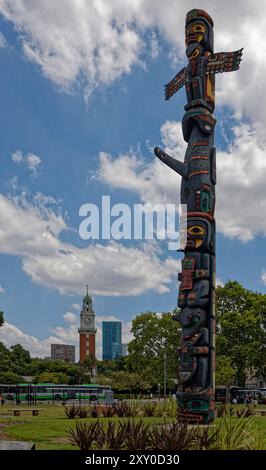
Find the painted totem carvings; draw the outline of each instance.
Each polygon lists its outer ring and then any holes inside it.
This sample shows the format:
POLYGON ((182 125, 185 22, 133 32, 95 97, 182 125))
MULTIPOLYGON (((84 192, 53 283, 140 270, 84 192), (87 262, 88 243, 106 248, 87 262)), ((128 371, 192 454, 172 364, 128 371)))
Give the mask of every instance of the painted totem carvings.
POLYGON ((176 160, 157 147, 153 150, 158 158, 182 176, 181 193, 181 204, 187 204, 187 238, 183 251, 182 270, 177 279, 181 281, 178 299, 179 314, 176 318, 182 326, 182 335, 180 353, 180 385, 176 395, 182 415, 191 415, 191 420, 206 423, 214 419, 215 355, 215 234, 215 220, 214 216, 215 206, 216 164, 214 141, 214 130, 216 121, 213 115, 215 104, 215 73, 238 70, 241 61, 242 51, 213 53, 213 20, 204 10, 194 9, 187 13, 185 31, 186 52, 188 63, 165 87, 165 99, 167 100, 184 85, 186 86, 187 102, 182 123, 183 136, 188 145, 183 163, 176 160))

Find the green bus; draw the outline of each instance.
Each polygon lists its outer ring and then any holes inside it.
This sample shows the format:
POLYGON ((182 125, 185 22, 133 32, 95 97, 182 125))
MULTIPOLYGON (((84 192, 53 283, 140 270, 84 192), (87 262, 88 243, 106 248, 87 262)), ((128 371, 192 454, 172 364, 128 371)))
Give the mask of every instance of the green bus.
POLYGON ((97 384, 92 384, 70 385, 64 384, 42 383, 32 384, 25 383, 21 384, 14 384, 12 385, 0 384, 0 391, 4 399, 8 401, 14 401, 18 402, 25 401, 60 401, 77 400, 82 401, 84 400, 89 402, 111 404, 113 403, 113 392, 110 386, 105 386, 97 384))

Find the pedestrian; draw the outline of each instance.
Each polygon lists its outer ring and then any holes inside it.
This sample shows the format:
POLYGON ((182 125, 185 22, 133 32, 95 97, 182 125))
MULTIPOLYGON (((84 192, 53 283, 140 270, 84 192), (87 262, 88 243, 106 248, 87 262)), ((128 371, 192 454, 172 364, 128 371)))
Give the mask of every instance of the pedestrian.
POLYGON ((1 405, 2 407, 5 403, 5 401, 1 392, 0 393, 0 399, 1 405))

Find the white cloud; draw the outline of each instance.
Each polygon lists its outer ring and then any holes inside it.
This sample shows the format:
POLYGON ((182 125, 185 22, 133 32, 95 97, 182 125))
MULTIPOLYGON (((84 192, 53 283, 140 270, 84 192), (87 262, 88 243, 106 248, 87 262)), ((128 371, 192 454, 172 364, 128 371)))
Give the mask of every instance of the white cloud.
POLYGON ((37 170, 39 167, 42 161, 40 157, 34 154, 30 153, 28 155, 27 153, 26 159, 29 170, 36 176, 37 174, 37 170))
POLYGON ((216 281, 216 288, 217 286, 224 287, 224 283, 223 280, 222 280, 219 278, 217 278, 216 281))
POLYGON ((61 242, 59 238, 61 232, 67 228, 66 224, 61 215, 57 215, 51 208, 46 207, 46 200, 39 197, 32 203, 27 202, 26 197, 11 199, 0 195, 0 247, 1 253, 18 255, 22 260, 22 267, 34 282, 57 290, 63 294, 82 294, 84 283, 89 280, 90 291, 92 295, 118 296, 123 295, 138 295, 153 289, 160 293, 168 292, 169 288, 177 269, 176 261, 169 257, 161 262, 156 249, 152 244, 146 244, 139 248, 126 247, 121 244, 110 242, 104 246, 99 243, 90 245, 82 249, 70 244, 61 242))
POLYGON ((226 151, 219 151, 217 157, 217 173, 218 177, 217 192, 217 229, 225 235, 231 238, 237 238, 243 241, 251 240, 255 236, 259 234, 266 235, 266 218, 262 215, 266 213, 266 195, 265 191, 266 163, 265 155, 266 149, 266 144, 260 141, 260 135, 255 128, 246 124, 240 124, 233 129, 234 139, 226 151))
POLYGON ((63 317, 66 322, 70 324, 75 323, 76 323, 77 319, 77 316, 71 312, 68 312, 64 314, 63 317))
POLYGON ((0 336, 0 340, 8 347, 17 344, 21 344, 25 349, 30 351, 33 356, 40 357, 50 356, 50 347, 51 343, 64 343, 59 338, 55 336, 51 336, 44 340, 40 340, 34 336, 30 335, 27 333, 21 330, 16 326, 5 321, 4 325, 1 328, 0 336))
POLYGON ((77 303, 73 304, 72 303, 72 308, 79 311, 80 309, 81 311, 81 307, 80 304, 75 304, 77 303))
POLYGON ((121 189, 126 189, 138 193, 142 202, 148 202, 152 204, 172 202, 173 203, 177 202, 177 188, 179 184, 175 175, 172 170, 165 166, 162 168, 161 162, 151 156, 151 163, 147 163, 133 154, 120 155, 117 159, 102 151, 99 156, 99 169, 96 175, 98 180, 114 188, 121 189), (169 202, 169 190, 171 193, 171 199, 169 202))
POLYGON ((5 293, 5 289, 0 285, 0 294, 5 293))
POLYGON ((51 288, 57 288, 62 294, 69 293, 83 293, 84 280, 90 279, 90 292, 94 295, 114 296, 131 295, 139 295, 150 290, 155 290, 161 294, 169 291, 169 285, 173 279, 176 266, 171 258, 160 261, 156 254, 152 254, 144 248, 128 248, 114 242, 110 242, 105 246, 97 244, 81 249, 62 243, 60 249, 52 252, 48 255, 38 255, 23 257, 23 270, 36 282, 51 288))
MULTIPOLYGON (((59 86, 70 89, 80 84, 86 97, 97 86, 111 83, 125 73, 130 73, 134 64, 143 64, 143 60, 152 55, 157 56, 157 47, 154 35, 152 40, 153 48, 147 47, 147 33, 156 30, 169 44, 169 49, 176 62, 185 61, 184 26, 186 12, 195 6, 194 0, 189 0, 185 2, 153 0, 113 0, 109 2, 105 0, 81 0, 74 2, 70 0, 38 0, 0 0, 0 11, 4 17, 12 23, 19 34, 24 53, 28 59, 37 63, 47 77, 59 86)), ((265 0, 224 0, 221 13, 221 2, 217 0, 201 0, 200 7, 208 11, 214 19, 215 30, 215 51, 234 50, 244 47, 244 58, 240 71, 221 75, 217 79, 217 103, 222 104, 230 104, 239 116, 244 114, 254 120, 266 122, 263 103, 264 89, 263 78, 266 72, 265 45, 263 40, 266 24, 265 0)))
POLYGON ((261 279, 264 285, 265 284, 266 286, 266 271, 264 270, 263 270, 261 275, 261 279))
POLYGON ((150 35, 149 41, 150 45, 150 54, 152 59, 156 59, 158 57, 159 53, 159 43, 158 38, 155 32, 153 30, 150 35))
POLYGON ((21 163, 23 160, 23 155, 21 151, 19 150, 17 150, 17 151, 11 154, 11 156, 12 160, 16 163, 21 163))
POLYGON ((1 222, 0 241, 0 245, 1 253, 13 254, 27 257, 37 255, 49 255, 60 248, 60 243, 57 237, 61 231, 66 228, 65 223, 61 216, 57 216, 52 210, 28 203, 23 199, 10 199, 0 194, 0 218, 1 222))
POLYGON ((0 32, 0 48, 5 48, 7 46, 7 42, 3 34, 0 32))
MULTIPOLYGON (((260 140, 260 133, 256 126, 241 123, 233 128, 233 140, 225 151, 217 150, 217 169, 218 183, 216 188, 217 192, 217 207, 216 212, 217 230, 230 238, 237 238, 243 241, 247 241, 259 234, 266 234, 266 220, 264 216, 266 209, 265 181, 266 175, 266 143, 260 140)), ((100 153, 99 158, 99 168, 97 174, 98 179, 114 188, 121 188, 135 191, 139 196, 142 202, 148 202, 152 204, 160 202, 175 203, 179 202, 181 177, 167 167, 154 156, 147 164, 133 154, 121 155, 113 160, 110 154, 100 153)), ((185 151, 185 144, 182 136, 180 123, 168 120, 161 128, 163 146, 170 155, 180 158, 183 162, 185 151)))
POLYGON ((171 152, 172 157, 183 160, 187 145, 183 138, 182 127, 181 122, 167 120, 161 127, 161 137, 166 153, 171 152))
POLYGON ((20 35, 24 53, 29 59, 37 63, 41 68, 44 74, 54 82, 64 88, 72 87, 77 82, 81 83, 86 95, 97 85, 111 83, 123 73, 130 72, 132 65, 137 62, 141 47, 139 35, 134 29, 129 14, 124 15, 126 9, 115 8, 104 1, 98 0, 74 2, 70 0, 27 2, 22 0, 12 1, 0 0, 0 10, 7 19, 13 22, 20 35))
POLYGON ((23 154, 20 150, 18 150, 10 155, 14 163, 19 164, 24 163, 26 166, 30 171, 32 175, 36 177, 42 161, 40 157, 32 153, 28 153, 24 155, 23 154))

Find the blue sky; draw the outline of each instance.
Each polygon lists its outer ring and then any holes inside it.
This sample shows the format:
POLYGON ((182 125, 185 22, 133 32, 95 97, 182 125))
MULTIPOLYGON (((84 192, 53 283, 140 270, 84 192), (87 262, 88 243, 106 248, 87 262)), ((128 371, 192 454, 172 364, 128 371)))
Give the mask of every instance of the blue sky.
MULTIPOLYGON (((20 342, 35 355, 48 356, 50 341, 77 342, 76 331, 81 300, 87 283, 94 302, 94 308, 98 317, 98 354, 100 358, 101 320, 119 319, 124 322, 124 342, 129 340, 130 320, 137 314, 145 310, 166 311, 175 308, 180 255, 169 251, 166 243, 150 244, 131 241, 110 244, 100 240, 94 249, 92 242, 81 240, 78 233, 80 221, 79 209, 82 204, 90 202, 100 205, 102 195, 111 195, 111 203, 170 202, 179 202, 180 180, 152 156, 151 148, 160 144, 182 160, 184 147, 180 127, 185 101, 184 89, 166 103, 163 98, 163 86, 185 64, 183 39, 185 11, 195 6, 193 2, 185 2, 176 18, 176 29, 170 16, 156 0, 153 12, 147 21, 146 11, 150 2, 142 0, 134 11, 130 0, 126 12, 119 10, 119 1, 114 2, 113 10, 104 10, 107 3, 94 1, 85 5, 89 35, 92 30, 90 18, 99 14, 98 35, 90 38, 90 52, 80 51, 78 40, 72 40, 68 28, 75 30, 79 10, 66 1, 64 14, 74 25, 60 24, 61 2, 40 2, 28 16, 29 2, 0 0, 0 54, 1 68, 0 83, 1 97, 0 120, 1 129, 0 152, 1 161, 0 188, 1 227, 0 234, 0 307, 4 310, 6 323, 0 338, 8 345, 20 342), (54 35, 60 30, 64 53, 55 42, 54 35), (115 42, 100 40, 103 30, 115 42), (120 45, 118 39, 112 37, 113 29, 118 36, 125 33, 120 45), (84 62, 78 63, 78 53, 84 62), (65 256, 62 249, 72 253, 65 256), (49 23, 49 14, 54 21, 49 23)), ((218 175, 217 196, 217 277, 223 282, 234 278, 250 289, 266 292, 265 263, 266 201, 264 185, 266 171, 265 144, 261 131, 265 119, 260 101, 260 85, 251 88, 253 64, 257 57, 256 72, 263 73, 264 61, 254 55, 255 44, 252 38, 246 38, 243 30, 233 31, 231 3, 226 1, 225 15, 228 19, 224 25, 220 19, 218 2, 203 1, 200 5, 212 14, 217 30, 217 48, 225 40, 224 50, 234 50, 245 46, 243 62, 239 71, 232 74, 217 75, 216 138, 218 175)), ((250 2, 241 2, 244 6, 240 20, 254 21, 250 2)), ((170 11, 177 2, 169 0, 164 7, 170 11)), ((266 26, 258 18, 257 33, 266 26)))

